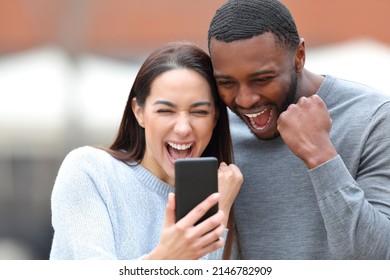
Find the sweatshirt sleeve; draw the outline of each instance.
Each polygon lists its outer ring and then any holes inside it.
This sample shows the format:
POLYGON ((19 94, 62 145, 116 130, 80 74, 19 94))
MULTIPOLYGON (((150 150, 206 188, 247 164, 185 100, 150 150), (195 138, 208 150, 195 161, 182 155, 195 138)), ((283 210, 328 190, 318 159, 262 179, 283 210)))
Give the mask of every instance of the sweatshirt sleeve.
POLYGON ((68 154, 61 166, 54 186, 51 199, 52 213, 52 222, 54 229, 54 235, 50 258, 51 259, 116 259, 116 255, 115 242, 109 216, 105 202, 104 182, 98 180, 101 176, 97 176, 97 162, 92 158, 88 157, 82 148, 80 148, 68 154))
POLYGON ((390 259, 390 136, 390 127, 389 104, 384 104, 372 118, 363 137, 364 143, 356 179, 350 174, 341 157, 337 156, 325 163, 309 171, 317 197, 319 206, 324 220, 328 238, 329 248, 335 257, 341 259, 390 259))

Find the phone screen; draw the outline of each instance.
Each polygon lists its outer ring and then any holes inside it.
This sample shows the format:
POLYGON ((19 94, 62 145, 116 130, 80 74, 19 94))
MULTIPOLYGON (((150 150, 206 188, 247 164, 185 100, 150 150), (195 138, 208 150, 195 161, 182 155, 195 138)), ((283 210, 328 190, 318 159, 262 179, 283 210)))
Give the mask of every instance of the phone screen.
MULTIPOLYGON (((177 159, 175 163, 175 177, 176 199, 176 221, 178 221, 186 215, 196 206, 205 199, 212 193, 218 192, 218 160, 214 157, 202 157, 200 158, 195 158, 177 159)), ((218 210, 218 205, 214 205, 196 224, 200 223, 217 212, 218 210)))

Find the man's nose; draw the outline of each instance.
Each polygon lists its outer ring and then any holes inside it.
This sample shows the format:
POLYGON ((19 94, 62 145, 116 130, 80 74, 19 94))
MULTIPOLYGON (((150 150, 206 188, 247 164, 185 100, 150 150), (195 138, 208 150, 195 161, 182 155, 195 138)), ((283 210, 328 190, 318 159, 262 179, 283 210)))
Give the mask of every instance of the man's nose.
POLYGON ((261 98, 260 94, 255 91, 249 87, 247 86, 240 86, 236 97, 235 100, 236 105, 237 105, 242 108, 248 109, 252 107, 259 102, 261 98))

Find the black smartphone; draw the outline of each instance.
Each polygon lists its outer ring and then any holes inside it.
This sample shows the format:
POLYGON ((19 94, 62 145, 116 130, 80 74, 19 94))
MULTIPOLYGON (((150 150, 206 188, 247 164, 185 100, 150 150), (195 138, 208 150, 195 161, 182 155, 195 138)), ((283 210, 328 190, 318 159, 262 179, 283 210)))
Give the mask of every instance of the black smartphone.
MULTIPOLYGON (((195 158, 177 159, 175 162, 175 173, 176 205, 176 221, 178 221, 186 215, 196 206, 205 199, 212 193, 218 192, 218 160, 214 157, 201 157, 199 158, 195 158)), ((218 211, 218 204, 216 204, 199 220, 195 223, 198 224, 214 214, 218 211)))

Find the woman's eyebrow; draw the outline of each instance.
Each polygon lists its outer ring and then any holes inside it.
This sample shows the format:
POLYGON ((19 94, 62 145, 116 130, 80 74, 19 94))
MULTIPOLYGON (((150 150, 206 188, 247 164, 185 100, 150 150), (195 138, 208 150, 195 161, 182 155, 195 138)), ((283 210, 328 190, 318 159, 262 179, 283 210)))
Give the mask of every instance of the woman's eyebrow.
POLYGON ((211 102, 207 101, 199 101, 201 102, 197 102, 190 105, 192 106, 189 107, 193 107, 206 106, 211 107, 211 102))
MULTIPOLYGON (((157 105, 163 105, 171 107, 177 107, 177 105, 169 101, 165 100, 157 100, 152 104, 157 105)), ((205 106, 212 107, 211 102, 207 101, 199 101, 201 102, 197 102, 190 105, 190 107, 196 107, 205 106)))
POLYGON ((169 101, 163 100, 157 100, 152 104, 157 105, 165 105, 171 107, 175 107, 177 106, 173 103, 169 101))

